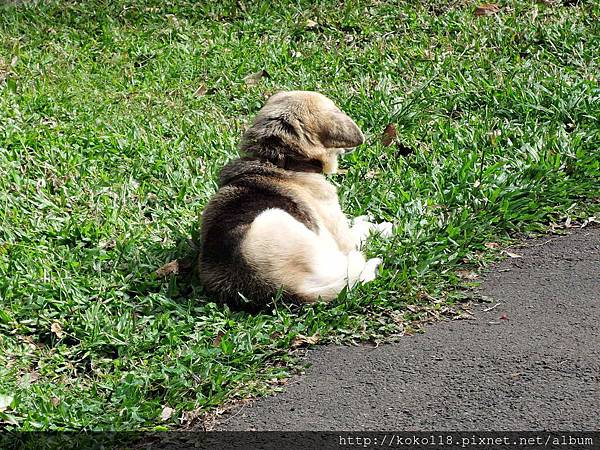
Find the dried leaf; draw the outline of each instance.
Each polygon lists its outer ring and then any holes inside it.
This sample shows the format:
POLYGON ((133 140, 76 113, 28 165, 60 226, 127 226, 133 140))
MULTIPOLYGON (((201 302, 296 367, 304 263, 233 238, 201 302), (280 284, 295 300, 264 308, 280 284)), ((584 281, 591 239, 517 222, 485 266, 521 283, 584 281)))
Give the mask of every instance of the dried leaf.
POLYGON ((397 129, 395 124, 391 123, 386 126, 386 127, 383 132, 381 140, 382 144, 386 147, 390 146, 393 143, 397 136, 397 129))
POLYGON ((267 71, 263 69, 257 72, 253 73, 249 75, 244 78, 244 81, 247 86, 254 86, 258 85, 262 78, 269 78, 270 76, 267 71))
POLYGON ((480 276, 478 274, 472 271, 466 270, 458 270, 457 273, 459 277, 463 279, 470 280, 476 279, 480 276))
POLYGON ((170 419, 174 411, 175 410, 167 406, 165 406, 162 411, 160 416, 163 421, 166 421, 170 419))
POLYGON ((494 242, 487 242, 489 243, 485 243, 484 246, 489 249, 496 249, 500 247, 500 245, 498 243, 494 242))
POLYGON ((54 322, 51 326, 51 332, 53 333, 60 339, 64 336, 64 332, 61 326, 58 322, 54 322))
POLYGON ((51 400, 53 406, 56 407, 61 403, 61 399, 57 397, 52 397, 51 400))
POLYGON ((245 14, 247 11, 247 10, 246 6, 244 2, 239 0, 236 0, 236 4, 245 14))
POLYGON ((207 87, 203 84, 201 84, 196 90, 193 94, 199 97, 204 96, 207 92, 207 87))
POLYGON ((583 228, 587 226, 591 223, 600 223, 600 220, 599 220, 592 216, 583 221, 583 222, 580 227, 581 228, 583 228))
POLYGON ((113 239, 111 239, 107 241, 100 241, 98 247, 107 250, 111 250, 115 248, 116 246, 116 241, 113 239))
POLYGON ((10 408, 13 402, 14 398, 13 396, 9 395, 0 394, 0 412, 3 412, 10 408))
POLYGON ((1 418, 0 416, 0 424, 6 424, 11 425, 18 426, 19 424, 15 417, 9 414, 3 414, 1 418))
POLYGON ((219 331, 213 342, 213 347, 218 347, 220 344, 221 340, 225 333, 223 331, 219 331))
POLYGON ((285 385, 288 383, 288 379, 276 378, 270 378, 272 379, 268 380, 268 383, 273 385, 277 385, 282 386, 280 385, 285 385))
POLYGON ((488 3, 490 4, 483 4, 478 6, 474 12, 475 16, 487 16, 495 14, 499 12, 500 8, 497 4, 493 3, 488 3))
POLYGON ((178 18, 175 15, 171 14, 167 14, 166 17, 169 23, 173 28, 177 29, 181 28, 180 22, 178 18))
POLYGON ((318 25, 318 23, 317 22, 310 19, 308 19, 305 24, 305 28, 310 29, 316 28, 318 25))
POLYGON ((179 272, 179 261, 177 260, 172 260, 155 271, 156 275, 159 277, 166 277, 173 274, 178 274, 179 272))
POLYGON ((319 340, 319 336, 320 335, 316 334, 312 336, 307 336, 300 334, 298 334, 294 339, 291 344, 292 349, 293 348, 297 348, 302 346, 311 345, 317 344, 319 340))
POLYGON ((17 65, 18 59, 19 59, 17 55, 14 55, 11 61, 10 65, 13 67, 15 67, 17 65))
POLYGON ((504 251, 502 252, 511 258, 521 258, 524 256, 508 251, 504 251))
POLYGON ((27 372, 21 377, 20 382, 24 384, 29 385, 34 383, 39 380, 40 377, 38 372, 34 370, 27 372))
POLYGON ((200 409, 197 409, 189 411, 184 411, 182 414, 180 421, 182 426, 185 427, 190 425, 198 419, 202 414, 202 410, 200 409))
POLYGON ((490 307, 483 309, 484 312, 488 312, 496 308, 501 305, 503 304, 501 303, 496 303, 496 304, 490 307))

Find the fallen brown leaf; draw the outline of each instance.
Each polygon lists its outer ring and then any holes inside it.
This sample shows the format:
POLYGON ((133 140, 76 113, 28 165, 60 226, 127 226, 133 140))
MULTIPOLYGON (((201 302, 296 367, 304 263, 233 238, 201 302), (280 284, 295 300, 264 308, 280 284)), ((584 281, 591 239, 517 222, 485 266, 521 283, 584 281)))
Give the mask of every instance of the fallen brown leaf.
POLYGON ((53 406, 56 407, 61 403, 61 399, 57 397, 52 397, 51 400, 53 406))
POLYGON ((181 28, 180 22, 178 18, 173 14, 167 14, 166 17, 169 23, 173 28, 177 29, 181 28))
POLYGON ((223 331, 219 331, 213 342, 213 347, 218 347, 220 344, 221 340, 225 333, 223 331))
POLYGON ((475 16, 488 16, 493 15, 499 12, 500 8, 497 4, 493 3, 488 3, 490 4, 484 4, 477 6, 475 12, 474 11, 475 16))
POLYGON ((196 90, 194 94, 199 97, 204 96, 207 92, 207 87, 203 84, 201 84, 196 90))
POLYGON ((160 416, 163 421, 165 421, 169 420, 172 415, 174 411, 175 410, 167 406, 165 406, 162 411, 160 416))
POLYGON ((295 348, 307 345, 313 345, 317 343, 318 343, 319 339, 318 333, 312 336, 307 336, 300 334, 298 334, 294 339, 291 344, 291 348, 295 348))
POLYGON ((199 408, 194 410, 188 411, 184 411, 180 419, 181 424, 184 428, 189 426, 195 422, 202 414, 203 411, 199 408))
POLYGON ((51 332, 53 333, 60 339, 64 336, 64 332, 61 326, 58 322, 54 322, 51 326, 51 332))
POLYGON ((27 372, 20 377, 20 383, 27 385, 33 384, 34 383, 38 381, 40 377, 38 372, 34 370, 27 372))
POLYGON ((390 146, 393 143, 397 136, 397 129, 395 124, 391 123, 385 127, 385 128, 383 132, 381 140, 382 144, 386 147, 390 146))
POLYGON ((179 261, 177 260, 172 260, 155 271, 156 275, 159 277, 166 277, 173 274, 178 274, 179 272, 179 261))
POLYGON ((270 76, 266 70, 263 69, 259 71, 249 75, 244 78, 244 81, 247 86, 254 86, 258 85, 262 78, 269 78, 270 76))
POLYGON ((317 22, 310 19, 308 19, 305 23, 305 28, 310 29, 316 28, 318 25, 318 23, 317 22))
POLYGON ((10 415, 5 415, 4 418, 0 419, 0 424, 6 424, 16 426, 20 425, 19 424, 13 416, 9 414, 10 415))
POLYGON ((458 270, 457 273, 459 277, 463 279, 470 280, 476 279, 480 276, 478 274, 472 271, 466 270, 458 270))
POLYGON ((502 252, 511 258, 521 258, 524 256, 508 251, 504 251, 502 252))
POLYGON ((484 246, 489 249, 496 249, 500 247, 500 245, 498 243, 494 242, 487 242, 489 243, 485 243, 484 246))
POLYGON ((280 385, 285 385, 288 383, 288 379, 275 378, 271 378, 268 382, 269 384, 280 385))

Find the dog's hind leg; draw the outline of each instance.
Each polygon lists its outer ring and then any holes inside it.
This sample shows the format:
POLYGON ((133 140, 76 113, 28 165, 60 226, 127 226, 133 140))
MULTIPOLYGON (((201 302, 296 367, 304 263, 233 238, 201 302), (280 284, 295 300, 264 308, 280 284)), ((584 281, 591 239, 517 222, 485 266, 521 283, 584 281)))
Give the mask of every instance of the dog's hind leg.
POLYGON ((316 234, 283 210, 277 209, 269 209, 259 215, 253 222, 242 244, 242 253, 248 264, 262 277, 277 287, 283 286, 288 291, 309 302, 316 301, 319 297, 326 301, 336 297, 345 286, 352 286, 359 282, 368 282, 375 278, 378 266, 382 263, 378 258, 367 261, 359 251, 352 251, 346 254, 339 250, 334 240, 326 234, 322 235, 316 234))

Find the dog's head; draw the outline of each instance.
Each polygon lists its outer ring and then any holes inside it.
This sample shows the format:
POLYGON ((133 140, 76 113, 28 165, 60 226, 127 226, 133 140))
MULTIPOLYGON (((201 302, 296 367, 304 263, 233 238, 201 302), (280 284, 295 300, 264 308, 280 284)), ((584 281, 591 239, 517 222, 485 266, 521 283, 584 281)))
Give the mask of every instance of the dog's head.
POLYGON ((335 173, 337 169, 337 157, 364 142, 363 134, 354 121, 341 111, 331 100, 319 93, 307 91, 288 91, 273 95, 258 113, 251 126, 243 135, 239 149, 248 154, 274 161, 283 158, 300 158, 319 161, 322 165, 324 173, 335 173))

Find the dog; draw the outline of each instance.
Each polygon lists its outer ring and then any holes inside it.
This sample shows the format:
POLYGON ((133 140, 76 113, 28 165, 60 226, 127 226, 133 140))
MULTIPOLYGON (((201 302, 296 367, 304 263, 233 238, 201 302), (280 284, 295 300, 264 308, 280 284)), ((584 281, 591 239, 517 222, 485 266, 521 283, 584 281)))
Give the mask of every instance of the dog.
POLYGON ((301 303, 311 303, 318 300, 329 301, 337 297, 342 289, 373 280, 382 261, 378 258, 366 259, 359 249, 371 232, 378 232, 385 236, 391 235, 392 225, 386 222, 379 224, 371 223, 365 215, 350 222, 340 208, 336 189, 323 175, 337 172, 339 156, 364 143, 364 136, 357 124, 324 95, 308 91, 279 92, 270 97, 242 137, 239 149, 243 156, 227 164, 220 173, 219 188, 202 212, 198 265, 198 276, 206 291, 221 301, 241 308, 256 309, 265 305, 276 295, 301 303))

